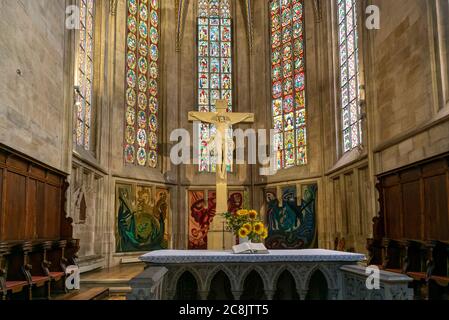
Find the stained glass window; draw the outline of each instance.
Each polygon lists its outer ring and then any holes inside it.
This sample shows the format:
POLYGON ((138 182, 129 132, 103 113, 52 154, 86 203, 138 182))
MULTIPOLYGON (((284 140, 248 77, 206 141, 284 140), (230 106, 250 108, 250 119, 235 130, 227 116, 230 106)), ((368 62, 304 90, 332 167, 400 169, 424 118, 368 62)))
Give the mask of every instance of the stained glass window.
POLYGON ((305 74, 304 27, 304 5, 303 0, 270 0, 271 32, 272 108, 273 125, 275 132, 275 146, 277 150, 277 169, 289 168, 294 166, 307 164, 307 146, 305 74))
POLYGON ((128 0, 126 47, 126 99, 125 112, 126 116, 124 153, 126 163, 155 168, 158 163, 158 114, 159 98, 158 89, 159 69, 158 65, 159 55, 159 0, 128 0))
POLYGON ((356 10, 356 0, 337 0, 338 15, 338 40, 339 51, 341 107, 343 146, 344 152, 348 152, 361 144, 362 140, 362 122, 361 111, 359 103, 359 88, 358 43, 357 21, 356 10))
POLYGON ((80 0, 80 25, 79 36, 77 69, 77 82, 79 89, 76 94, 76 117, 75 144, 82 147, 87 150, 90 150, 90 145, 92 117, 92 100, 94 65, 94 0, 80 0))
MULTIPOLYGON (((232 25, 229 0, 198 0, 199 7, 198 28, 198 111, 211 112, 216 111, 214 102, 218 99, 226 99, 228 102, 228 111, 232 111, 232 29, 232 25)), ((202 123, 200 127, 199 168, 200 172, 216 172, 217 157, 209 147, 215 135, 216 130, 214 126, 202 123)), ((232 150, 229 151, 228 158, 230 162, 232 159, 232 150)), ((228 166, 228 172, 232 167, 228 166)))

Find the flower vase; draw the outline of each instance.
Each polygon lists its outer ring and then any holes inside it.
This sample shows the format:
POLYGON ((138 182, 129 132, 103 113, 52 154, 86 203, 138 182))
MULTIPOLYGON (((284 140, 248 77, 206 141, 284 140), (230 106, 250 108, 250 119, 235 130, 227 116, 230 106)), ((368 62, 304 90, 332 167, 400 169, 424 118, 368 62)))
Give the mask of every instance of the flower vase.
POLYGON ((247 243, 250 242, 249 238, 247 237, 243 238, 239 238, 239 244, 247 243))

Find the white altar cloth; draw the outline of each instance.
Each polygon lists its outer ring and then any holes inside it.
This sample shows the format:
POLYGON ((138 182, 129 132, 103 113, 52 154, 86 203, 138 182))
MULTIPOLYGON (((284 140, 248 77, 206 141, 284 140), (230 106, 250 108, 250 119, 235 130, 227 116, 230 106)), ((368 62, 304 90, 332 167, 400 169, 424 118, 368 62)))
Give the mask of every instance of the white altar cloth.
POLYGON ((303 250, 270 250, 268 254, 234 254, 230 251, 217 251, 195 250, 163 250, 150 252, 140 257, 140 260, 146 263, 157 264, 179 264, 202 263, 246 263, 259 262, 264 263, 285 262, 359 262, 367 258, 362 254, 350 253, 318 249, 305 249, 303 250))

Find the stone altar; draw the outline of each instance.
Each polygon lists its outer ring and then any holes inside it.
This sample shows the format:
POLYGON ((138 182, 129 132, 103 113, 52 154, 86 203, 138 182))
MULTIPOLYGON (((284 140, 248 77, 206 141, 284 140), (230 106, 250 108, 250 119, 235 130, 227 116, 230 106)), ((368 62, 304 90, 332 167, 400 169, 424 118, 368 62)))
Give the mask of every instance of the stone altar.
POLYGON ((325 277, 328 288, 328 300, 343 299, 343 274, 340 268, 346 265, 354 265, 366 259, 364 255, 360 254, 348 253, 317 249, 310 250, 282 250, 270 251, 270 254, 233 254, 227 251, 198 251, 164 250, 147 253, 139 258, 148 265, 146 270, 140 275, 131 281, 132 292, 128 295, 128 299, 161 300, 169 300, 174 298, 176 294, 177 283, 181 276, 187 271, 191 273, 197 282, 199 297, 203 300, 207 299, 212 280, 218 272, 223 271, 230 281, 232 294, 235 300, 239 300, 243 291, 243 285, 250 272, 255 271, 259 274, 263 282, 265 296, 269 299, 273 298, 279 276, 286 270, 293 276, 300 299, 305 299, 309 289, 309 281, 318 269, 325 277))

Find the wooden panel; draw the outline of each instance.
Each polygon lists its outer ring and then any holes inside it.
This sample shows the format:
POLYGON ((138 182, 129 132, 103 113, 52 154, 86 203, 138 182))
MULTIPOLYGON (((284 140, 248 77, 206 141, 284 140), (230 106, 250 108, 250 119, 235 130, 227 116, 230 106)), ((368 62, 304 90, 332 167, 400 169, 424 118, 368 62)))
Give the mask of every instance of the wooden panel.
POLYGON ((72 238, 72 228, 69 220, 65 218, 62 195, 66 189, 65 179, 66 175, 43 164, 32 160, 9 148, 0 144, 0 240, 34 240, 40 238, 58 238, 63 233, 65 238, 72 238))
POLYGON ((43 239, 45 238, 46 213, 45 184, 42 182, 37 182, 36 187, 36 210, 37 214, 36 219, 36 238, 43 239))
POLYGON ((7 164, 7 165, 10 169, 14 169, 21 172, 27 172, 28 167, 28 163, 24 160, 23 159, 19 159, 18 157, 13 155, 13 156, 8 157, 7 164))
POLYGON ((0 166, 6 166, 7 156, 6 154, 0 152, 0 166))
POLYGON ((61 192, 59 188, 47 185, 46 192, 46 205, 45 224, 46 226, 45 231, 44 238, 55 238, 59 237, 60 229, 61 202, 61 197, 60 199, 61 192))
POLYGON ((46 178, 46 171, 42 168, 36 166, 32 166, 30 171, 32 176, 40 179, 43 180, 46 178))
POLYGON ((400 183, 400 179, 398 175, 394 174, 388 176, 383 178, 382 181, 382 185, 385 187, 395 186, 399 184, 400 183))
POLYGON ((60 177, 50 172, 48 172, 48 174, 47 178, 49 183, 54 184, 58 186, 62 185, 61 184, 61 180, 60 177))
POLYGON ((4 222, 4 235, 2 235, 2 240, 16 240, 25 239, 26 211, 26 203, 25 199, 26 191, 26 179, 24 176, 11 172, 7 172, 7 196, 6 209, 4 222))
POLYGON ((1 235, 3 233, 2 229, 4 217, 4 205, 3 205, 5 198, 4 192, 4 188, 3 186, 5 182, 4 177, 4 170, 0 168, 0 239, 2 238, 1 235))
POLYGON ((402 212, 401 200, 401 189, 400 185, 396 185, 391 187, 384 189, 385 212, 386 226, 386 236, 390 238, 400 238, 402 234, 401 216, 402 212))
POLYGON ((438 175, 444 175, 447 170, 447 163, 448 162, 443 159, 424 165, 422 170, 423 174, 424 177, 428 177, 438 175))
POLYGON ((419 167, 417 168, 412 168, 400 173, 400 179, 401 183, 413 182, 418 180, 421 178, 422 174, 422 172, 420 168, 419 167))
POLYGON ((25 239, 35 239, 36 217, 37 213, 36 202, 36 180, 28 179, 27 188, 27 195, 26 199, 27 211, 26 220, 25 239))
POLYGON ((426 218, 426 238, 431 239, 442 240, 449 241, 449 230, 448 207, 448 202, 446 174, 442 175, 436 176, 424 179, 425 205, 425 209, 424 214, 426 218))
POLYGON ((397 239, 403 238, 410 239, 423 239, 423 235, 421 231, 422 225, 423 222, 421 218, 422 210, 421 198, 420 181, 416 180, 411 182, 403 184, 402 187, 402 194, 403 216, 402 215, 403 223, 403 231, 397 239))
POLYGON ((380 216, 385 226, 385 234, 377 234, 378 239, 384 237, 400 240, 399 239, 421 240, 423 241, 432 240, 449 241, 449 153, 433 159, 429 160, 379 176, 379 185, 381 211, 380 216))

